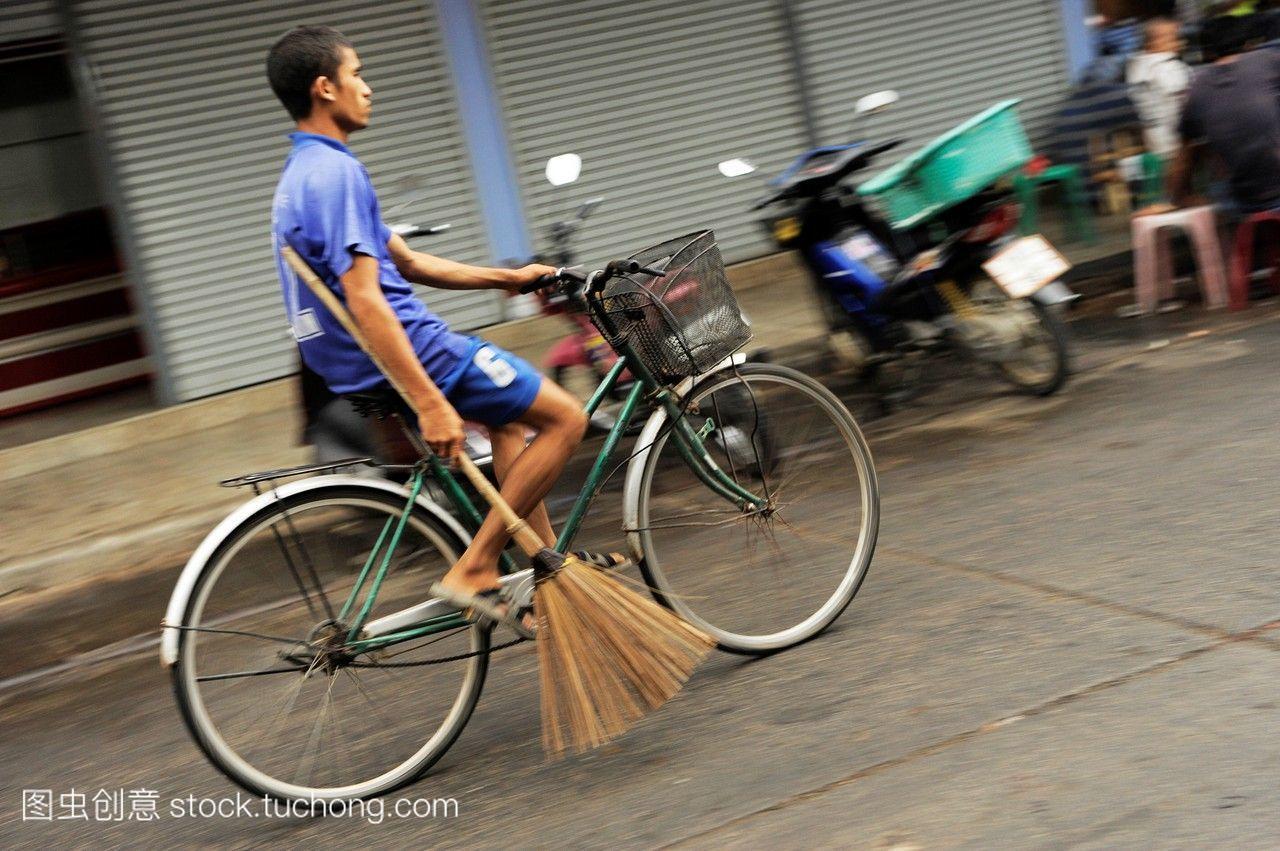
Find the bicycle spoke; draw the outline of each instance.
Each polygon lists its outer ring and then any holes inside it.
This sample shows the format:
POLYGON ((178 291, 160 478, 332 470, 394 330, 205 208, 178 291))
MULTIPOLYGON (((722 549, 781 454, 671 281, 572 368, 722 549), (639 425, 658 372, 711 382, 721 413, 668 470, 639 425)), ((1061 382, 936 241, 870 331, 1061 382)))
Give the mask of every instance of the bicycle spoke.
POLYGON ((297 531, 290 514, 286 511, 283 515, 283 519, 293 536, 305 566, 315 587, 323 605, 326 617, 331 621, 336 619, 335 613, 317 573, 308 551, 297 531))
POLYGON ((335 677, 330 676, 322 699, 320 711, 318 713, 302 755, 302 759, 293 780, 295 785, 306 786, 310 778, 322 740, 321 735, 331 707, 333 686, 336 681, 335 677))
POLYGON ((256 638, 270 642, 292 645, 306 645, 306 639, 289 638, 245 631, 208 627, 177 626, 172 628, 184 631, 220 634, 235 635, 256 638))
POLYGON ((262 676, 285 673, 299 673, 308 670, 300 665, 282 668, 273 668, 250 671, 245 671, 230 673, 202 675, 196 677, 195 682, 208 682, 262 676))
POLYGON ((377 702, 368 692, 360 678, 355 671, 350 668, 344 668, 343 673, 347 675, 372 712, 378 717, 380 729, 394 729, 394 723, 392 719, 388 718, 382 705, 377 702))

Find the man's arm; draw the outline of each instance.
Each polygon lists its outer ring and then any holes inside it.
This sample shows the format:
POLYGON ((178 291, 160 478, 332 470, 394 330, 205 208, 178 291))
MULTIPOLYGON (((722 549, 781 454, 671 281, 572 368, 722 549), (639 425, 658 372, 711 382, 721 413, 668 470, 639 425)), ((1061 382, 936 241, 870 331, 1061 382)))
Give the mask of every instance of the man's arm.
POLYGON ((554 268, 538 264, 531 264, 519 269, 509 269, 471 266, 410 249, 402 237, 394 234, 386 244, 395 265, 407 281, 445 289, 499 289, 516 293, 522 285, 533 282, 543 275, 554 274, 554 268))
POLYGON ((398 318, 388 303, 379 285, 378 260, 363 254, 354 254, 351 268, 340 277, 347 307, 374 353, 398 386, 404 389, 419 419, 419 426, 428 445, 445 460, 452 460, 462 449, 464 437, 461 419, 423 368, 398 318))

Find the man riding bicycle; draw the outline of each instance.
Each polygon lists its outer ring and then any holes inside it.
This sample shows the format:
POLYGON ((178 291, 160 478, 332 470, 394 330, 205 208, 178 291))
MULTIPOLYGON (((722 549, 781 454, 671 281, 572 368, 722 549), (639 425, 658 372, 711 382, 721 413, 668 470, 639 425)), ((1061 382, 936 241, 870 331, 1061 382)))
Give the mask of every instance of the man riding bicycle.
MULTIPOLYGON (((450 462, 463 448, 463 418, 480 422, 490 429, 495 472, 504 498, 551 547, 556 539, 542 501, 586 431, 587 418, 577 400, 521 359, 481 339, 453 333, 413 292, 414 283, 449 289, 499 289, 512 293, 556 270, 534 263, 515 270, 466 265, 413 250, 381 221, 377 198, 365 168, 346 145, 350 134, 369 125, 372 93, 354 48, 342 34, 330 27, 306 26, 288 31, 270 50, 266 65, 270 85, 297 125, 273 202, 272 227, 276 250, 288 243, 344 303, 373 352, 399 387, 404 388, 426 444, 443 459, 450 462), (526 448, 526 426, 538 432, 526 448)), ((387 388, 387 378, 279 256, 277 260, 288 319, 306 365, 320 375, 335 393, 348 394, 387 388)), ((501 596, 497 561, 509 538, 501 520, 491 512, 460 559, 431 591, 454 605, 509 624, 516 615, 501 596)), ((614 563, 622 556, 587 556, 596 562, 614 563)))

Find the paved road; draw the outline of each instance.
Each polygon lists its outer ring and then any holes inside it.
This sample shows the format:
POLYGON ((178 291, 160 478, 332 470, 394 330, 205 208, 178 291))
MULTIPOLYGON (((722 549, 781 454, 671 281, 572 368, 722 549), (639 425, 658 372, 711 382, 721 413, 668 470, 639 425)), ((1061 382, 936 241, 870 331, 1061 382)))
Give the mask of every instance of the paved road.
POLYGON ((0 843, 7 847, 161 844, 289 844, 778 847, 1263 847, 1280 843, 1280 699, 1280 584, 1276 580, 1276 422, 1280 422, 1279 321, 1258 312, 1246 318, 1183 316, 1176 334, 1156 322, 1145 327, 1156 347, 1115 337, 1104 322, 1084 345, 1086 369, 1062 396, 1046 401, 1017 398, 972 377, 872 430, 883 495, 881 545, 869 579, 848 613, 820 640, 763 661, 715 655, 674 702, 612 747, 549 767, 538 752, 534 658, 520 648, 495 657, 481 706, 459 742, 431 775, 393 798, 380 825, 358 818, 307 819, 251 817, 177 819, 174 799, 235 797, 236 791, 200 758, 178 721, 165 678, 151 653, 50 678, 37 687, 0 693, 0 843), (161 818, 147 823, 93 821, 97 790, 155 790, 161 818), (88 822, 20 822, 21 789, 50 789, 59 815, 60 793, 85 793, 88 822), (456 798, 462 818, 392 818, 394 799, 456 798))

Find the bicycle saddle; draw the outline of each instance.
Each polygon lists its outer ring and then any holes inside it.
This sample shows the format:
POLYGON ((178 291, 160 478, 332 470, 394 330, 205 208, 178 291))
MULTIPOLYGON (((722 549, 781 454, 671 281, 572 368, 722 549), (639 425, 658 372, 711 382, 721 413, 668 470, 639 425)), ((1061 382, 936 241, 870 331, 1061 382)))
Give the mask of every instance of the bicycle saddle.
POLYGON ((394 415, 413 417, 413 413, 397 392, 390 388, 379 388, 373 390, 356 393, 343 394, 343 398, 351 402, 354 412, 363 417, 375 417, 380 420, 389 418, 394 415))

